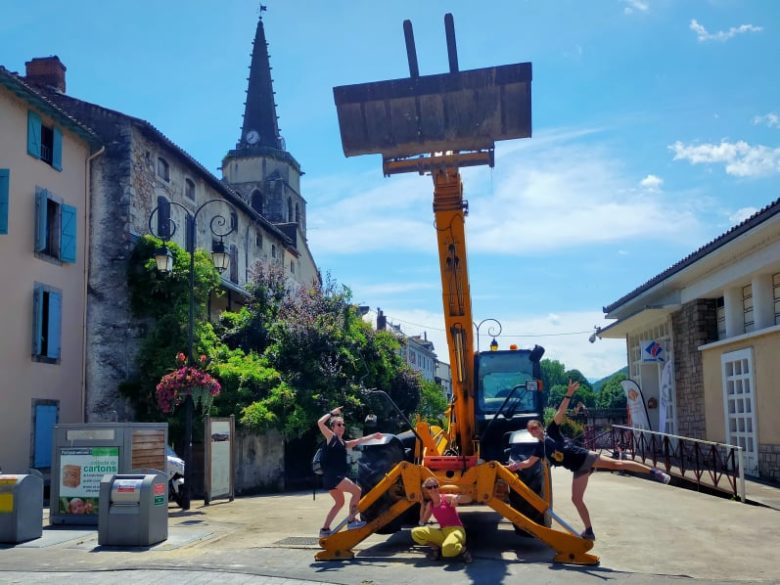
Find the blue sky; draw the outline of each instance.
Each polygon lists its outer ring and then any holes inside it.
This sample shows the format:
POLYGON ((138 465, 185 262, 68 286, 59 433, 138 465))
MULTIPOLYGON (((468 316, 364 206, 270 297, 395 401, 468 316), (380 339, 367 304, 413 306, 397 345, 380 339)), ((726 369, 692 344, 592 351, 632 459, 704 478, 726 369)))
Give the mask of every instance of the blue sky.
MULTIPOLYGON (((772 65, 780 53, 780 3, 748 0, 675 1, 671 0, 523 1, 449 1, 267 0, 264 15, 282 136, 305 172, 301 186, 308 203, 309 243, 319 267, 352 289, 355 302, 380 308, 408 334, 426 333, 446 362, 430 178, 412 174, 383 178, 379 156, 344 158, 332 92, 334 86, 409 76, 401 22, 412 19, 421 75, 447 72, 443 14, 453 13, 461 70, 528 61, 533 62, 533 138, 497 144, 495 168, 463 168, 474 318, 496 318, 504 325, 500 344, 544 345, 547 356, 596 379, 626 365, 622 341, 587 342, 594 325, 607 325, 600 310, 780 196, 780 83, 772 65)), ((217 175, 221 159, 239 139, 252 41, 258 14, 257 1, 220 2, 203 0, 110 2, 86 0, 65 4, 51 0, 6 0, 0 25, 0 65, 23 73, 26 59, 57 54, 67 67, 67 93, 150 121, 217 175)), ((485 325, 480 333, 483 350, 488 338, 485 325)))

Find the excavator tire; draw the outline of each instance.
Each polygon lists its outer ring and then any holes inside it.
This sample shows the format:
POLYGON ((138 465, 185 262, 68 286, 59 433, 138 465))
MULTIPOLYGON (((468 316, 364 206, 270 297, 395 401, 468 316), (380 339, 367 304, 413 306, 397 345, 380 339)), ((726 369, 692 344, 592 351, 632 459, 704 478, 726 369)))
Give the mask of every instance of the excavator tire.
MULTIPOLYGON (((548 512, 540 513, 523 498, 513 490, 511 490, 509 496, 510 505, 536 523, 547 527, 551 526, 552 520, 551 516, 548 512)), ((519 477, 530 489, 539 495, 543 497, 543 478, 544 470, 540 463, 526 470, 520 471, 519 477)), ((529 533, 515 525, 515 533, 522 536, 531 536, 529 533)))
MULTIPOLYGON (((404 445, 398 437, 386 435, 384 443, 378 444, 367 444, 362 447, 362 454, 358 464, 358 483, 361 487, 364 495, 383 479, 386 474, 401 461, 407 459, 404 445)), ((361 514, 363 520, 370 521, 376 518, 400 499, 406 498, 401 478, 370 507, 361 514)), ((413 515, 414 523, 419 516, 419 511, 416 506, 378 530, 379 534, 388 534, 396 532, 401 529, 404 524, 410 522, 409 518, 413 515)))

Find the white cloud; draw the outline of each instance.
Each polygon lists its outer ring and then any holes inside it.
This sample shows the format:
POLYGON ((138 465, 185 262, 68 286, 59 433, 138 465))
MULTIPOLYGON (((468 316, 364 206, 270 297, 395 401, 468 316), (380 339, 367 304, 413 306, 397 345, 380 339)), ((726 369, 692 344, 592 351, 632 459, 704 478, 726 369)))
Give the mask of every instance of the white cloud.
POLYGON ((635 12, 647 12, 649 8, 648 2, 641 0, 622 0, 626 5, 624 9, 624 14, 631 14, 635 12))
POLYGON ((699 23, 693 18, 690 24, 690 29, 696 33, 698 42, 715 41, 719 41, 724 42, 740 34, 751 32, 759 32, 763 30, 762 27, 749 24, 744 24, 737 27, 732 27, 727 31, 719 31, 715 33, 708 32, 704 26, 699 23))
POLYGON ((736 211, 729 216, 729 220, 731 223, 731 225, 736 225, 742 222, 756 213, 757 213, 758 209, 754 207, 745 207, 747 208, 742 208, 736 211))
MULTIPOLYGON (((499 317, 502 327, 502 333, 497 339, 500 348, 507 348, 511 344, 517 344, 521 349, 530 348, 537 344, 545 348, 544 358, 561 361, 568 369, 578 369, 589 379, 598 379, 613 373, 626 365, 625 340, 598 339, 594 344, 587 342, 595 324, 604 327, 610 323, 604 321, 601 311, 563 312, 557 313, 503 315, 499 317)), ((387 305, 381 308, 389 321, 399 325, 406 335, 426 335, 428 340, 432 342, 439 360, 445 362, 449 361, 443 318, 441 314, 422 310, 400 310, 387 305)), ((486 351, 491 338, 488 331, 490 323, 484 323, 480 330, 480 348, 486 351)), ((376 325, 376 313, 372 310, 366 319, 376 325)))
POLYGON ((762 145, 752 146, 745 141, 729 142, 724 140, 719 144, 710 144, 688 145, 678 141, 668 147, 674 154, 674 160, 686 160, 693 164, 723 164, 727 173, 734 176, 747 177, 767 176, 780 172, 780 148, 770 148, 762 145))
POLYGON ((754 117, 753 122, 754 125, 765 125, 768 127, 780 128, 780 116, 777 114, 772 112, 762 116, 758 115, 754 117))
POLYGON ((401 282, 389 282, 374 284, 356 284, 350 287, 355 291, 359 289, 361 296, 372 297, 372 296, 397 294, 424 290, 439 289, 441 285, 437 282, 414 282, 405 281, 401 282))
MULTIPOLYGON (((463 169, 464 196, 469 202, 467 225, 470 252, 520 256, 555 250, 570 250, 589 244, 618 243, 642 238, 678 240, 696 232, 699 225, 696 215, 677 205, 669 206, 662 195, 649 197, 623 169, 620 160, 594 142, 591 129, 571 131, 542 132, 532 141, 519 141, 498 147, 495 169, 476 167, 463 169)), ((436 239, 431 208, 433 186, 431 178, 415 174, 399 175, 384 179, 375 172, 365 175, 309 179, 307 191, 318 195, 310 204, 308 232, 311 246, 315 253, 354 254, 377 251, 413 250, 435 255, 436 239)), ((650 186, 661 179, 647 177, 650 186)))
POLYGON ((650 191, 658 191, 663 183, 663 179, 660 178, 654 175, 650 174, 640 181, 640 186, 650 191))

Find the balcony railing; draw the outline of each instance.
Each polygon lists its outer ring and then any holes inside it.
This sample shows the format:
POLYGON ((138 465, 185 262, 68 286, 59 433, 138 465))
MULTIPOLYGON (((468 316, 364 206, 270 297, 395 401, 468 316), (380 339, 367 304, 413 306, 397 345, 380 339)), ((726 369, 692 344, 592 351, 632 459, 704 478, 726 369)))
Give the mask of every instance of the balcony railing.
POLYGON ((745 503, 745 484, 743 450, 738 446, 696 439, 620 425, 613 425, 611 435, 612 450, 627 455, 629 459, 638 459, 647 464, 650 463, 656 467, 662 464, 666 471, 693 481, 700 487, 714 488, 731 493, 745 503))

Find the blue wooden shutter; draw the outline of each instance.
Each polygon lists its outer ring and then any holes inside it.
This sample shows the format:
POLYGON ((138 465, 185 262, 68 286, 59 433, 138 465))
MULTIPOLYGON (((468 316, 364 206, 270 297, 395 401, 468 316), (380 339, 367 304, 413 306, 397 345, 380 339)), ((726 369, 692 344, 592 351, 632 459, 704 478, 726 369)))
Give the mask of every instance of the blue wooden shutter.
POLYGON ((41 149, 41 119, 39 115, 32 111, 28 111, 28 128, 27 153, 36 158, 40 159, 41 149))
POLYGON ((33 468, 47 468, 51 467, 54 427, 57 422, 57 404, 36 404, 35 409, 34 444, 33 468))
POLYGON ((9 187, 10 169, 0 169, 0 234, 8 234, 9 195, 9 187))
POLYGON ((35 251, 40 252, 45 250, 47 246, 47 236, 48 232, 47 225, 47 213, 48 193, 49 192, 36 186, 36 215, 35 238, 35 251))
POLYGON ((34 290, 33 330, 32 349, 33 355, 40 356, 42 349, 42 337, 43 333, 42 329, 43 323, 43 302, 44 292, 42 286, 36 286, 34 290))
POLYGON ((61 343, 60 339, 61 331, 61 296, 58 292, 49 291, 49 307, 47 356, 57 360, 60 356, 60 351, 61 343))
POLYGON ((61 241, 60 258, 63 262, 76 263, 77 224, 76 208, 62 203, 61 208, 61 241))
POLYGON ((62 133, 60 129, 54 126, 53 131, 53 142, 52 163, 52 167, 58 171, 62 171, 62 133))
POLYGON ((170 219, 170 203, 164 196, 158 196, 157 200, 158 204, 157 223, 157 236, 164 241, 170 239, 171 228, 170 219))

